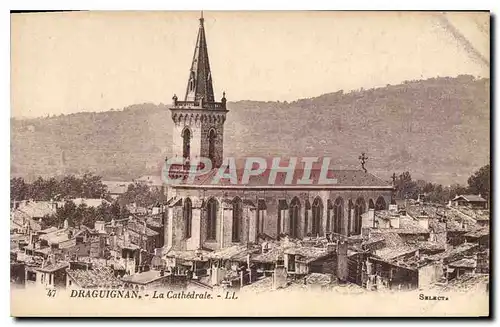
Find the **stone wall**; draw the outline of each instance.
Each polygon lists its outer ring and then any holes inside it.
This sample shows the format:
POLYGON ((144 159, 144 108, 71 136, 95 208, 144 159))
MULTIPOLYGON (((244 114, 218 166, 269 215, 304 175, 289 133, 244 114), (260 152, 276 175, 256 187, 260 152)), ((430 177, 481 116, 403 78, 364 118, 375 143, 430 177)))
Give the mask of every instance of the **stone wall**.
POLYGON ((266 205, 264 227, 263 233, 275 238, 279 235, 278 222, 282 220, 281 227, 286 234, 290 233, 289 206, 293 198, 297 197, 300 203, 298 222, 298 238, 306 237, 313 219, 312 210, 305 205, 307 200, 311 205, 317 196, 321 199, 323 209, 320 221, 320 235, 327 233, 327 217, 330 217, 330 232, 333 226, 333 209, 331 205, 339 197, 344 200, 342 229, 342 233, 346 236, 349 216, 353 220, 353 210, 349 209, 349 199, 354 203, 359 198, 363 198, 366 204, 367 211, 370 198, 374 203, 379 196, 383 197, 387 205, 391 202, 391 190, 347 190, 276 190, 210 189, 202 189, 173 187, 169 193, 179 199, 167 210, 168 221, 165 225, 166 245, 170 244, 176 249, 195 249, 202 245, 214 249, 226 247, 233 245, 232 238, 233 215, 231 202, 236 196, 244 200, 242 220, 240 224, 240 243, 255 242, 257 237, 257 204, 259 199, 265 201, 266 205), (207 241, 207 214, 205 208, 207 201, 211 198, 216 199, 218 206, 216 224, 216 239, 207 241), (182 211, 182 200, 188 197, 193 201, 193 214, 191 240, 185 240, 185 223, 182 211), (285 201, 286 207, 281 210, 277 209, 280 200, 285 201), (308 217, 307 227, 305 220, 306 212, 308 217))

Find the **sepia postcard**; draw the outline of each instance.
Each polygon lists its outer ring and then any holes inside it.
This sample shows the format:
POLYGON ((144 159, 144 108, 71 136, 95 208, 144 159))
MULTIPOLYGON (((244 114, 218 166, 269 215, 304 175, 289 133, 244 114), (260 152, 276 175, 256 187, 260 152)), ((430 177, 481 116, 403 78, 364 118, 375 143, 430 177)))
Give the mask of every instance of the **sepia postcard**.
POLYGON ((11 13, 11 85, 10 258, 11 316, 18 317, 486 317, 490 316, 490 12, 374 11, 77 11, 11 13))

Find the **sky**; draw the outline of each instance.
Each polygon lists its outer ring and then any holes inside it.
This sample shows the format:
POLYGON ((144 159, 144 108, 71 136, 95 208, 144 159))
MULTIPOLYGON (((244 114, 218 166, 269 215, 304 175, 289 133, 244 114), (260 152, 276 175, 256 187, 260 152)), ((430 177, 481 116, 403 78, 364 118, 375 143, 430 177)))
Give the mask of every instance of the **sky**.
MULTIPOLYGON (((228 100, 289 101, 313 97, 332 92, 384 86, 410 80, 469 74, 479 77, 489 77, 489 13, 384 12, 217 12, 204 12, 207 41, 216 99, 220 99, 224 90, 228 100)), ((69 13, 11 14, 11 117, 35 117, 89 111, 98 112, 140 103, 170 103, 174 93, 182 96, 185 91, 199 24, 200 12, 75 12, 69 13)))

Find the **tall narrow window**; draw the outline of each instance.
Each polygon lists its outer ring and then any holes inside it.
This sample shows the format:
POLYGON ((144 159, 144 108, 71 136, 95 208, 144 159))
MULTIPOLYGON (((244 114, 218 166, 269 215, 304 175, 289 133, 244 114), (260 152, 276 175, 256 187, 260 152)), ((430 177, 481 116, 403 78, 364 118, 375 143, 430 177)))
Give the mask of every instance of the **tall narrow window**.
POLYGON ((207 202, 207 239, 212 241, 216 240, 216 228, 217 222, 218 204, 217 200, 216 200, 212 198, 207 202))
POLYGON ((189 160, 190 158, 190 149, 191 133, 189 129, 187 127, 183 132, 183 136, 182 134, 183 140, 183 157, 185 160, 189 160))
POLYGON ((362 215, 366 210, 366 206, 365 202, 363 198, 358 198, 356 201, 354 211, 354 235, 358 235, 361 234, 362 220, 362 215))
POLYGON ((312 236, 316 236, 321 235, 322 220, 323 210, 323 205, 321 199, 317 197, 313 202, 312 209, 312 236))
POLYGON ((214 129, 211 129, 209 132, 208 136, 209 142, 209 158, 211 161, 213 166, 215 163, 214 164, 215 158, 215 144, 216 134, 214 129))
POLYGON ((260 199, 258 201, 257 213, 256 230, 257 235, 260 235, 264 233, 264 228, 265 218, 267 207, 265 201, 266 200, 260 199))
POLYGON ((386 208, 386 203, 383 197, 381 196, 379 196, 376 201, 375 206, 375 210, 385 210, 386 208))
POLYGON ((333 232, 337 234, 341 234, 342 229, 343 213, 343 206, 344 206, 342 198, 337 198, 334 204, 334 209, 333 207, 334 215, 334 221, 333 232))
POLYGON ((299 199, 295 197, 292 201, 290 206, 289 219, 289 236, 293 238, 297 238, 298 236, 298 232, 300 209, 300 203, 299 199))
POLYGON ((327 209, 326 232, 329 233, 332 231, 332 212, 333 208, 332 201, 329 199, 327 202, 327 209))
POLYGON ((347 231, 347 236, 349 236, 353 234, 353 228, 354 224, 353 221, 354 217, 351 210, 354 206, 353 205, 352 200, 349 200, 347 206, 348 206, 348 210, 347 211, 348 215, 347 224, 348 222, 347 231))
POLYGON ((277 235, 279 239, 280 234, 282 234, 284 233, 283 226, 284 218, 283 213, 287 208, 287 204, 286 200, 279 200, 278 205, 278 212, 277 231, 277 235))
POLYGON ((190 91, 194 91, 195 87, 195 75, 194 71, 191 71, 189 83, 189 89, 190 91))
POLYGON ((232 205, 233 209, 232 226, 232 242, 239 242, 240 240, 240 232, 241 222, 243 210, 242 202, 240 198, 236 197, 233 201, 232 205))
POLYGON ((186 198, 184 202, 184 206, 183 210, 185 225, 185 237, 190 239, 191 235, 192 223, 192 203, 190 199, 186 198))

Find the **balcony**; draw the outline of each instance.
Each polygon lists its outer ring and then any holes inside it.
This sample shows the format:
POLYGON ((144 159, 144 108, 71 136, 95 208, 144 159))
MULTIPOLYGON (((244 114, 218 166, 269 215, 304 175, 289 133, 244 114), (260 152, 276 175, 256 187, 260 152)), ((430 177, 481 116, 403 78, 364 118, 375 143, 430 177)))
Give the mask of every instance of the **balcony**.
POLYGON ((224 102, 216 102, 194 101, 174 101, 173 104, 176 109, 214 109, 225 110, 226 108, 226 103, 224 102))

